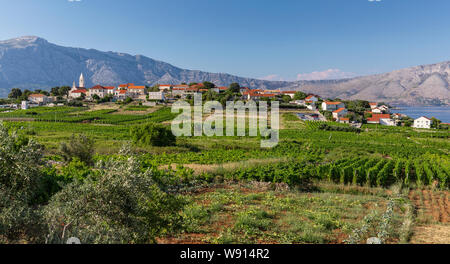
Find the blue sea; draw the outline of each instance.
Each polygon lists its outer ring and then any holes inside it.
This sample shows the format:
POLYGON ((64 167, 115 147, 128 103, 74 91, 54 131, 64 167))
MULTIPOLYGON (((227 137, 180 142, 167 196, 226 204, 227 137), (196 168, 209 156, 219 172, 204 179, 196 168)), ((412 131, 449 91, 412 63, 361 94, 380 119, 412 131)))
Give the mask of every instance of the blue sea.
POLYGON ((398 109, 394 109, 393 108, 392 113, 398 113, 405 114, 413 118, 417 118, 423 116, 429 117, 430 118, 434 117, 440 120, 445 123, 450 123, 450 107, 409 107, 397 106, 398 109))

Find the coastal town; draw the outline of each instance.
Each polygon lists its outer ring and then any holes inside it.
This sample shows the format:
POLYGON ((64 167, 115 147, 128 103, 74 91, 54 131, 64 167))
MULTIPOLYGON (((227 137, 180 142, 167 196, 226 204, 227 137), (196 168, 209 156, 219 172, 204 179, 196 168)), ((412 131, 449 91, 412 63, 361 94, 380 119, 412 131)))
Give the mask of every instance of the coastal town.
MULTIPOLYGON (((108 86, 96 85, 90 88, 86 88, 84 75, 80 74, 78 85, 74 82, 71 88, 66 87, 64 91, 60 91, 62 87, 57 87, 50 92, 39 90, 33 92, 26 90, 24 92, 16 90, 24 100, 19 104, 2 105, 1 108, 20 109, 27 109, 39 106, 46 106, 51 107, 68 105, 81 105, 85 103, 103 103, 108 102, 125 103, 136 102, 141 105, 148 106, 154 106, 158 104, 170 104, 180 99, 191 99, 196 94, 209 95, 209 99, 217 99, 218 95, 228 94, 227 99, 250 101, 268 101, 277 100, 282 102, 281 108, 305 110, 296 114, 302 121, 328 121, 345 124, 359 128, 364 124, 368 124, 384 126, 408 126, 419 129, 448 128, 449 124, 440 122, 438 119, 425 116, 413 119, 403 114, 393 112, 392 107, 387 104, 360 100, 356 101, 357 107, 350 107, 355 105, 355 101, 324 99, 314 94, 306 94, 300 91, 265 90, 261 89, 251 89, 247 87, 241 87, 235 83, 228 87, 224 86, 218 87, 214 84, 209 82, 172 85, 174 84, 159 84, 152 87, 130 83, 108 86)), ((10 98, 20 98, 13 96, 14 90, 10 98)))

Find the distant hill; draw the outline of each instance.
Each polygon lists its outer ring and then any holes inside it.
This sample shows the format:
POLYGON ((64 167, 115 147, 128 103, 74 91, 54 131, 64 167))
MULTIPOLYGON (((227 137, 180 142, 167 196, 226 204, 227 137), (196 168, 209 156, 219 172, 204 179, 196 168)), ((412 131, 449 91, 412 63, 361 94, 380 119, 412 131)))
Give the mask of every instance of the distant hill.
POLYGON ((316 93, 326 97, 348 99, 363 99, 373 101, 382 101, 394 104, 407 105, 440 105, 438 104, 450 105, 450 92, 449 88, 450 80, 450 63, 449 61, 436 64, 413 67, 382 74, 354 78, 345 80, 305 82, 296 82, 295 85, 290 84, 283 89, 300 89, 307 92, 316 93))
POLYGON ((412 105, 439 104, 450 104, 449 76, 450 70, 450 62, 415 67, 387 73, 344 80, 319 81, 278 82, 239 77, 224 73, 211 73, 200 71, 182 69, 169 64, 140 55, 133 56, 128 54, 113 52, 104 52, 92 49, 71 48, 56 45, 38 37, 31 36, 17 38, 0 42, 0 97, 6 97, 11 88, 18 87, 24 89, 49 89, 54 86, 71 85, 78 77, 80 73, 84 73, 88 87, 98 84, 107 85, 114 85, 130 82, 143 85, 166 84, 173 84, 209 81, 222 86, 227 86, 235 81, 244 86, 254 88, 269 89, 300 90, 317 94, 326 98, 357 99, 412 105))
POLYGON ((245 87, 273 89, 288 85, 288 82, 275 82, 239 77, 223 73, 211 73, 194 70, 187 70, 176 67, 169 64, 139 55, 134 56, 127 54, 112 52, 102 52, 98 50, 64 47, 50 43, 42 38, 32 36, 30 37, 22 37, 5 41, 0 41, 0 96, 5 96, 11 88, 42 89, 48 89, 54 86, 65 85, 72 85, 73 81, 78 80, 79 73, 84 73, 88 87, 98 84, 107 85, 114 85, 131 82, 142 85, 169 84, 210 81, 219 85, 228 85, 236 81, 245 87))

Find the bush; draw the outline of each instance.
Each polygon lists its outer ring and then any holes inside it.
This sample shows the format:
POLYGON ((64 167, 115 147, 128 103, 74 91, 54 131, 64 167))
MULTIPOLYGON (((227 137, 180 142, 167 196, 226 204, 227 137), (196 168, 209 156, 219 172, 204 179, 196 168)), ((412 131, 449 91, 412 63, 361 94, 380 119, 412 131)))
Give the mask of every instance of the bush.
POLYGON ((15 132, 9 134, 8 129, 0 122, 0 243, 18 243, 25 240, 31 242, 36 242, 35 238, 39 237, 41 225, 39 215, 35 209, 43 190, 43 179, 40 170, 42 163, 42 147, 32 140, 22 141, 15 132))
POLYGON ((95 243, 154 243, 157 237, 179 229, 182 225, 182 216, 180 212, 186 203, 181 197, 162 192, 163 187, 156 183, 153 170, 141 171, 141 166, 133 156, 126 161, 111 160, 99 165, 99 174, 93 177, 88 177, 82 182, 76 181, 68 185, 60 192, 53 197, 44 212, 45 219, 48 224, 48 243, 62 243, 70 237, 77 237, 84 243, 90 244, 95 243))
POLYGON ((149 123, 147 124, 133 127, 130 132, 134 143, 139 144, 154 146, 173 146, 176 142, 176 138, 169 129, 161 125, 153 123, 149 123))
POLYGON ((88 165, 93 165, 94 145, 94 141, 86 136, 84 135, 77 135, 79 136, 72 135, 70 141, 66 143, 65 142, 61 143, 60 149, 62 158, 63 157, 66 162, 71 162, 74 158, 78 158, 81 161, 88 165))

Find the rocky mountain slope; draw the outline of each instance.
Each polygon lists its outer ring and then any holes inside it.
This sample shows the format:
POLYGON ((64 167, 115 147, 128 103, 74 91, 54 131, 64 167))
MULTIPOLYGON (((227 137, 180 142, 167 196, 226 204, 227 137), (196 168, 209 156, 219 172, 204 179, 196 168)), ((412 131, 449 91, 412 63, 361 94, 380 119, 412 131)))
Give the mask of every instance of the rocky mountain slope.
POLYGON ((150 86, 158 83, 171 84, 210 81, 220 85, 228 85, 234 81, 252 88, 269 89, 300 90, 307 92, 315 93, 326 98, 361 99, 408 105, 450 104, 450 62, 414 67, 383 74, 374 75, 342 80, 283 82, 278 82, 239 77, 223 73, 211 73, 200 71, 183 69, 140 55, 133 56, 128 54, 113 52, 104 52, 92 49, 87 49, 64 47, 53 44, 39 37, 22 37, 0 42, 0 97, 6 97, 12 87, 27 89, 49 89, 54 86, 69 85, 78 78, 80 72, 84 73, 87 87, 97 84, 108 85, 115 85, 128 82, 150 86))
POLYGON ((302 82, 296 82, 295 85, 290 85, 284 89, 300 89, 308 92, 312 92, 324 96, 333 98, 354 99, 362 99, 374 101, 382 101, 394 104, 411 105, 427 105, 450 104, 450 91, 449 87, 450 81, 450 61, 436 64, 413 67, 382 74, 360 77, 346 80, 328 81, 302 82))
POLYGON ((244 86, 273 89, 288 85, 288 82, 275 82, 239 77, 223 73, 211 73, 193 70, 187 70, 176 67, 164 62, 154 60, 140 55, 132 56, 127 54, 112 52, 103 52, 92 49, 70 48, 52 44, 41 38, 35 37, 22 37, 5 41, 0 41, 0 96, 5 96, 11 88, 15 87, 27 89, 48 89, 53 86, 66 85, 72 85, 73 81, 78 80, 79 73, 84 73, 86 80, 86 85, 90 87, 96 84, 109 85, 131 82, 142 85, 167 84, 174 84, 204 81, 210 81, 220 85, 228 85, 233 82, 237 82, 244 86))

